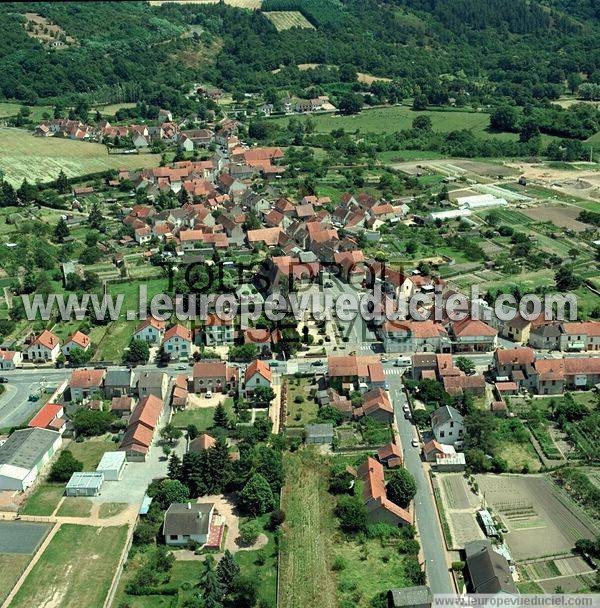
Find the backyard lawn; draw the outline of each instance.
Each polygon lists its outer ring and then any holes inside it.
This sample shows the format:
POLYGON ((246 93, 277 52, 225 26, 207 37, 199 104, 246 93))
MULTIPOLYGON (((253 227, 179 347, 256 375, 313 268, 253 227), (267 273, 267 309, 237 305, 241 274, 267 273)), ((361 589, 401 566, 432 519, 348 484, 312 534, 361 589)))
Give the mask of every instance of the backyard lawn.
MULTIPOLYGON (((194 424, 200 432, 205 432, 213 427, 213 420, 216 407, 205 407, 201 408, 188 409, 176 412, 173 416, 172 422, 176 427, 185 428, 189 425, 194 424)), ((226 397, 223 403, 230 420, 235 418, 233 407, 233 400, 226 397)))
POLYGON ((103 440, 99 438, 77 442, 72 442, 65 448, 71 451, 74 457, 83 463, 83 471, 95 471, 104 453, 117 450, 118 445, 107 437, 103 440))
POLYGON ((122 550, 125 542, 127 530, 126 526, 100 528, 85 526, 63 524, 55 535, 39 560, 27 577, 11 604, 12 608, 30 608, 36 606, 52 606, 63 608, 102 608, 122 550))
POLYGON ((63 501, 57 513, 57 516, 70 517, 88 517, 91 515, 92 503, 89 499, 77 497, 66 497, 63 501))
POLYGON ((0 604, 2 603, 13 587, 31 559, 32 555, 14 554, 0 554, 0 604))
POLYGON ((290 377, 287 384, 288 390, 287 411, 286 426, 293 427, 303 427, 316 419, 318 412, 318 405, 309 394, 310 379, 290 377), (295 401, 300 398, 304 399, 300 404, 295 401))

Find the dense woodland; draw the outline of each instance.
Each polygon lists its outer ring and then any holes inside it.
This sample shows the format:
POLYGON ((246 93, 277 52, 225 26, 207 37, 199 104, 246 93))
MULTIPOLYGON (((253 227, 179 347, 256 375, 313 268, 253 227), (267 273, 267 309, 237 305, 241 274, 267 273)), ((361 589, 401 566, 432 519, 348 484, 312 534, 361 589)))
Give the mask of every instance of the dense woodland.
POLYGON ((597 131, 600 125, 599 113, 591 108, 565 111, 549 104, 563 94, 581 92, 581 97, 596 98, 600 85, 600 27, 597 2, 593 0, 495 0, 277 0, 265 0, 264 10, 300 10, 316 29, 295 29, 278 32, 262 12, 241 10, 225 5, 166 4, 159 7, 140 2, 5 3, 0 13, 0 26, 5 34, 0 41, 0 96, 30 104, 49 103, 76 104, 83 96, 88 104, 128 101, 138 101, 182 112, 196 110, 186 95, 192 82, 207 82, 237 94, 284 90, 302 97, 326 93, 337 98, 361 92, 366 104, 393 103, 412 97, 417 107, 448 105, 498 107, 505 112, 492 126, 505 131, 525 132, 525 142, 531 132, 583 139, 597 131), (25 12, 35 12, 61 27, 76 43, 54 50, 27 34, 25 12), (392 79, 366 85, 356 81, 356 71, 392 79), (318 64, 317 69, 299 70, 298 64, 318 64))

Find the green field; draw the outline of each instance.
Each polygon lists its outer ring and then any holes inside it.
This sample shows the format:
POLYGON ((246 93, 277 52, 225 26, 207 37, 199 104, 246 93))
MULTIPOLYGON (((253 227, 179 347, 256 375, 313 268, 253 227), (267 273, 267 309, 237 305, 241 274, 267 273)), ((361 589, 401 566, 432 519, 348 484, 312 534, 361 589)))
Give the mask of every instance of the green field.
POLYGON ((57 513, 57 516, 68 517, 88 517, 91 515, 92 503, 89 499, 77 497, 66 497, 63 501, 57 513))
POLYGON ((12 608, 28 608, 46 606, 53 606, 63 608, 102 608, 122 550, 124 546, 127 532, 126 526, 100 528, 85 526, 63 524, 55 535, 39 560, 27 577, 11 604, 12 608))
POLYGON ((54 512, 63 495, 64 489, 64 484, 48 483, 42 482, 36 488, 27 500, 23 509, 21 509, 21 513, 26 515, 49 516, 54 512))
POLYGON ((104 453, 110 451, 115 451, 118 446, 115 442, 108 440, 94 439, 80 442, 72 442, 65 448, 72 452, 74 457, 83 463, 83 471, 95 471, 98 464, 104 453))
POLYGON ((304 427, 304 425, 314 421, 318 413, 318 405, 308 394, 309 379, 305 378, 296 378, 290 377, 288 380, 288 390, 287 411, 286 426, 291 427, 304 427), (296 403, 294 399, 298 396, 304 397, 304 403, 296 403))
POLYGON ((0 170, 5 174, 5 179, 14 185, 20 185, 25 177, 31 182, 44 182, 54 180, 62 169, 69 178, 124 167, 132 169, 159 165, 160 157, 152 154, 128 155, 109 155, 104 145, 57 138, 46 138, 36 137, 23 129, 1 128, 0 133, 0 170))
POLYGON ((292 28, 311 29, 315 29, 313 25, 305 18, 303 14, 298 11, 270 11, 262 13, 274 26, 279 31, 287 30, 292 28))
MULTIPOLYGON (((176 427, 185 428, 189 425, 194 424, 200 432, 204 432, 212 428, 215 407, 198 408, 182 410, 177 412, 173 415, 172 422, 176 427)), ((234 419, 235 415, 233 409, 233 400, 230 398, 226 398, 223 403, 226 411, 230 419, 234 419)))
POLYGON ((0 554, 0 603, 2 603, 13 587, 31 559, 31 555, 13 554, 0 554))
MULTIPOLYGON (((341 116, 333 114, 312 115, 311 120, 315 125, 315 130, 319 132, 327 132, 342 128, 349 131, 361 130, 367 132, 387 133, 411 128, 413 120, 419 116, 428 116, 431 120, 433 130, 443 132, 465 129, 471 130, 477 135, 499 137, 505 139, 515 139, 517 135, 508 133, 493 133, 486 131, 489 124, 489 114, 482 112, 454 111, 415 111, 405 106, 388 107, 364 110, 360 114, 353 116, 341 116)), ((287 125, 289 118, 275 118, 276 122, 287 125)), ((421 152, 419 157, 423 157, 421 152)))

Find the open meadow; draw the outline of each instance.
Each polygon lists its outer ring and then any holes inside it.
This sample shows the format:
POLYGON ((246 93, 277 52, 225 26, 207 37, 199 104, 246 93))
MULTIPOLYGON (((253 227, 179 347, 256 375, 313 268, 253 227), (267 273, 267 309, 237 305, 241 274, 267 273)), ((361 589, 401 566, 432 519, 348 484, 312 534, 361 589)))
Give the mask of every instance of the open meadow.
POLYGON ((310 29, 315 29, 313 25, 305 18, 303 14, 298 11, 273 11, 271 12, 263 12, 264 16, 271 22, 278 31, 288 30, 293 28, 310 29))
POLYGON ((56 179, 61 169, 69 177, 76 177, 88 174, 126 167, 131 169, 158 166, 161 156, 151 154, 109 155, 105 146, 95 143, 83 142, 66 139, 36 137, 25 130, 9 128, 0 128, 0 170, 7 181, 16 186, 20 185, 25 177, 30 182, 47 182, 56 179))

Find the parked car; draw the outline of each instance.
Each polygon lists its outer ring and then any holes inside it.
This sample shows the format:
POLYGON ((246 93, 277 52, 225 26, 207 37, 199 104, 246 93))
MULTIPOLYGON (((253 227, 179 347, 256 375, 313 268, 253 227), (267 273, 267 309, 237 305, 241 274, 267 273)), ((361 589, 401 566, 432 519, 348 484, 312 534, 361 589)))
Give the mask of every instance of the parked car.
POLYGON ((187 370, 188 366, 185 364, 181 364, 177 366, 178 371, 179 370, 187 370))
POLYGON ((212 397, 213 395, 211 391, 206 391, 206 393, 204 395, 206 399, 208 399, 212 397))
POLYGON ((411 442, 412 447, 418 448, 419 446, 419 442, 418 440, 413 438, 411 442))
POLYGON ((6 377, 2 376, 0 378, 0 383, 8 383, 9 381, 10 380, 6 377))
POLYGON ((35 402, 39 400, 40 399, 39 395, 34 394, 30 394, 28 398, 29 401, 35 402))

